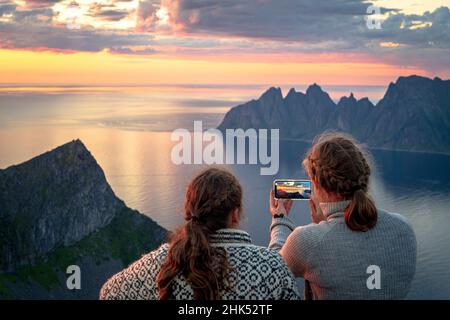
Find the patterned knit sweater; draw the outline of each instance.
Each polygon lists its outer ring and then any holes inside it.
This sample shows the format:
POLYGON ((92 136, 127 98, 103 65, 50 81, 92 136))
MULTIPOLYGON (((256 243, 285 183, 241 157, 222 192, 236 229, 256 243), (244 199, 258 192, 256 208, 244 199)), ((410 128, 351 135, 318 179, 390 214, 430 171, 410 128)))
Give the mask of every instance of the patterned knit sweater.
POLYGON ((313 299, 401 299, 406 297, 415 272, 416 262, 416 240, 413 230, 404 217, 378 209, 378 217, 376 226, 366 232, 358 232, 350 230, 345 223, 344 212, 350 201, 343 201, 331 203, 321 203, 320 206, 326 219, 318 224, 314 223, 296 228, 290 218, 282 218, 274 219, 271 226, 271 241, 269 247, 280 252, 295 276, 302 277, 309 282, 313 299), (379 269, 379 287, 373 286, 375 279, 369 277, 375 274, 374 267, 379 269))
MULTIPOLYGON (((295 279, 279 254, 266 248, 253 245, 249 235, 245 231, 234 229, 221 229, 210 237, 211 245, 224 248, 227 254, 229 266, 229 278, 231 285, 231 289, 221 293, 221 299, 228 300, 264 300, 287 299, 300 299, 297 289, 295 279)), ((156 278, 167 256, 170 244, 163 244, 160 248, 147 254, 124 270, 115 275, 104 284, 100 292, 100 299, 159 299, 159 294, 156 282, 156 278)), ((173 281, 173 297, 178 300, 193 300, 193 290, 181 274, 173 281)))

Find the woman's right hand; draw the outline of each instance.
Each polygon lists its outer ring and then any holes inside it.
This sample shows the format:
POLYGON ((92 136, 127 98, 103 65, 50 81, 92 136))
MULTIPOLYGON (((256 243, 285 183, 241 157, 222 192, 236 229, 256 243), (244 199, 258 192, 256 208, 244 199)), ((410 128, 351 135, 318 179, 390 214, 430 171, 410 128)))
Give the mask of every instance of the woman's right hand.
POLYGON ((309 203, 310 207, 310 211, 311 221, 318 224, 319 223, 326 220, 326 218, 323 213, 319 204, 318 200, 313 196, 311 196, 309 203))
POLYGON ((293 201, 289 199, 275 199, 274 195, 273 190, 271 190, 269 204, 270 202, 270 212, 272 216, 282 214, 286 216, 288 216, 293 204, 293 201))

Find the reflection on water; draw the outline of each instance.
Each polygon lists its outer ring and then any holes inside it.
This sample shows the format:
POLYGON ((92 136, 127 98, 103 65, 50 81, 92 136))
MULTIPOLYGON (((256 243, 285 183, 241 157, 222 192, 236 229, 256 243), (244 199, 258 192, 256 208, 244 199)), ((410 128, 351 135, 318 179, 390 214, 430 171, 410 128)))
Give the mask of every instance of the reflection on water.
MULTIPOLYGON (((185 188, 192 177, 203 168, 199 165, 173 165, 170 160, 170 150, 174 143, 170 141, 170 132, 143 132, 85 126, 43 126, 22 128, 0 128, 0 169, 21 162, 73 139, 80 138, 92 153, 104 170, 106 175, 116 194, 130 206, 151 217, 168 229, 174 229, 183 222, 182 207, 185 188)), ((414 298, 450 298, 450 273, 447 269, 450 264, 450 215, 448 211, 450 207, 450 156, 382 151, 373 151, 375 170, 371 185, 371 192, 378 206, 388 210, 400 213, 410 220, 416 233, 418 242, 418 263, 416 276, 409 297, 414 298)), ((300 163, 309 145, 291 141, 285 141, 280 144, 280 170, 277 176, 261 176, 258 165, 233 165, 229 167, 239 178, 243 185, 245 197, 245 217, 242 226, 250 232, 256 244, 267 246, 269 237, 268 230, 270 222, 267 197, 274 178, 305 178, 300 163)), ((309 223, 309 211, 305 202, 297 202, 294 207, 292 217, 299 225, 309 223)))
POLYGON ((218 91, 204 92, 201 96, 194 90, 187 92, 180 91, 132 92, 125 91, 109 92, 98 91, 88 92, 30 92, 24 91, 3 93, 0 86, 0 127, 44 125, 91 125, 112 127, 133 130, 160 131, 166 131, 192 124, 193 119, 203 119, 206 125, 217 126, 223 114, 232 106, 249 99, 249 93, 245 91, 230 93, 218 91))

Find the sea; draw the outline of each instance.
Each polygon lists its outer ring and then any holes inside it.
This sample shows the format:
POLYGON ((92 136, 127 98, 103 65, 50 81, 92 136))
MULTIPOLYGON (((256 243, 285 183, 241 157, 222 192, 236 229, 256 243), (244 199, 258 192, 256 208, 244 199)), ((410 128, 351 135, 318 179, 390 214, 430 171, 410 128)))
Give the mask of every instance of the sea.
MULTIPOLYGON (((258 97, 266 88, 259 86, 224 86, 178 85, 174 86, 125 87, 96 87, 68 86, 64 87, 32 86, 0 86, 0 170, 22 162, 74 139, 80 139, 92 154, 103 169, 107 179, 116 195, 129 206, 150 217, 169 230, 174 230, 183 223, 183 201, 186 188, 190 180, 208 165, 204 164, 176 164, 172 161, 171 152, 176 143, 170 138, 174 129, 192 130, 194 121, 202 121, 204 127, 216 127, 230 107, 258 97)), ((370 149, 374 169, 370 185, 370 192, 378 207, 401 214, 409 220, 415 231, 418 243, 417 271, 407 299, 450 299, 450 155, 370 149)), ((261 166, 257 164, 234 164, 224 165, 238 177, 244 189, 244 212, 241 227, 249 232, 255 244, 267 247, 269 239, 269 227, 271 218, 268 209, 269 194, 274 178, 306 178, 300 163, 311 144, 307 142, 281 140, 279 148, 279 172, 275 175, 261 175, 261 166)), ((330 88, 332 97, 337 99, 341 93, 353 91, 356 96, 369 95, 373 102, 381 98, 384 88, 354 88, 336 87, 330 88)), ((308 224, 310 220, 308 205, 303 201, 297 201, 292 210, 291 216, 298 225, 308 224)))

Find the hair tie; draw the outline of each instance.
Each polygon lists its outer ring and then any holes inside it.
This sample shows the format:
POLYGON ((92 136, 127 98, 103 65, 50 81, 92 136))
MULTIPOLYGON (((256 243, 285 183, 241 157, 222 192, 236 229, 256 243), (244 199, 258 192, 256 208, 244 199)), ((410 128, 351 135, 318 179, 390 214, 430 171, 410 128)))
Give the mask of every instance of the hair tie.
POLYGON ((190 219, 188 220, 192 220, 191 221, 196 223, 200 221, 200 217, 197 215, 191 215, 190 219))

